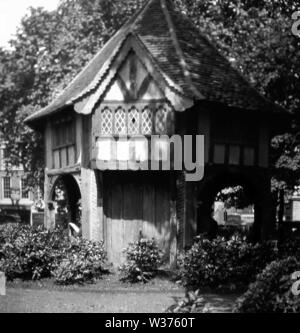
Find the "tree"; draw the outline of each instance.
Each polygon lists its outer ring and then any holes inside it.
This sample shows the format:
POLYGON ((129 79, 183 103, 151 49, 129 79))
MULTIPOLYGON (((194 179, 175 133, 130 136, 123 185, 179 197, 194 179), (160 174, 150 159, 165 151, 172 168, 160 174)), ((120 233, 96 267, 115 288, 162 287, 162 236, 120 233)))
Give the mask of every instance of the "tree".
POLYGON ((293 35, 291 30, 293 24, 292 15, 299 7, 298 1, 290 0, 277 0, 273 1, 267 0, 228 0, 222 1, 207 0, 203 1, 197 0, 176 0, 179 7, 185 12, 204 34, 211 36, 219 49, 244 76, 265 96, 272 101, 281 105, 295 116, 289 132, 273 138, 272 143, 273 189, 284 187, 290 189, 299 181, 300 175, 299 125, 300 103, 300 38, 293 35))
POLYGON ((222 189, 217 195, 215 199, 216 201, 220 201, 224 202, 225 206, 225 208, 229 209, 229 208, 233 207, 237 209, 243 209, 248 207, 254 204, 250 197, 249 197, 248 193, 246 193, 243 187, 238 185, 239 186, 230 187, 222 189))
POLYGON ((7 142, 7 146, 10 152, 10 158, 8 162, 13 165, 18 165, 22 163, 27 174, 32 187, 39 185, 43 191, 43 141, 41 135, 24 125, 24 119, 33 112, 45 106, 59 93, 93 56, 109 38, 140 5, 144 1, 126 0, 111 1, 107 0, 93 0, 89 1, 77 0, 63 0, 56 11, 49 12, 41 8, 31 8, 29 14, 24 17, 14 39, 10 41, 11 48, 7 50, 0 49, 0 94, 1 116, 0 131, 7 142))
MULTIPOLYGON (((21 155, 21 159, 26 169, 34 178, 43 178, 42 167, 43 163, 40 155, 42 143, 40 136, 24 126, 23 121, 26 115, 48 104, 82 68, 130 15, 146 1, 144 0, 89 0, 62 0, 56 11, 48 12, 40 8, 34 9, 23 19, 14 40, 11 41, 11 50, 0 50, 0 95, 2 123, 1 128, 12 152, 12 159, 16 160, 20 158, 18 151, 27 151, 21 155)), ((274 188, 291 187, 299 180, 300 160, 299 123, 298 118, 300 107, 300 39, 292 34, 292 13, 296 11, 298 4, 296 0, 174 0, 178 9, 186 14, 195 25, 215 43, 217 47, 246 78, 263 94, 272 101, 285 107, 295 117, 289 132, 272 140, 272 156, 273 160, 274 188)))

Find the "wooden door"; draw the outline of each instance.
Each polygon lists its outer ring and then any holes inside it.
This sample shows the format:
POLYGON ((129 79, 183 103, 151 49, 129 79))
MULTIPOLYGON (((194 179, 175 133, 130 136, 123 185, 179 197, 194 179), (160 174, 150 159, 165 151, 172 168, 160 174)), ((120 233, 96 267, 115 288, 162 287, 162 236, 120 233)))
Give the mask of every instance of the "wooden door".
POLYGON ((166 258, 168 258, 170 245, 170 209, 169 180, 168 176, 163 176, 158 173, 154 174, 143 172, 107 172, 104 176, 104 188, 105 242, 109 261, 116 265, 124 262, 125 256, 122 252, 130 243, 139 239, 140 235, 149 239, 153 237, 156 239, 166 258))

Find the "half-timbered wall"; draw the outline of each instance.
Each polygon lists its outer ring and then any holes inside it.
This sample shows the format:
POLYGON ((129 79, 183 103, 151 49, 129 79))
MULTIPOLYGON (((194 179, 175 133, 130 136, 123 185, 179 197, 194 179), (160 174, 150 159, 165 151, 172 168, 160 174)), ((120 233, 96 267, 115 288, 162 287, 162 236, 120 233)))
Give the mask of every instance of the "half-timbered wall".
POLYGON ((130 52, 123 63, 110 87, 102 101, 96 108, 92 116, 92 162, 103 161, 118 161, 117 166, 113 164, 104 170, 114 170, 101 172, 98 164, 92 163, 93 169, 99 169, 95 172, 102 175, 103 182, 98 184, 98 198, 102 197, 101 204, 104 210, 98 209, 98 221, 103 227, 103 236, 110 261, 117 264, 125 260, 122 251, 130 242, 135 241, 140 237, 155 238, 164 253, 165 260, 169 262, 171 251, 175 255, 171 249, 176 239, 176 206, 172 201, 174 197, 174 192, 171 188, 171 176, 169 172, 162 174, 156 172, 146 171, 138 172, 129 167, 128 161, 138 161, 151 160, 151 147, 150 140, 152 135, 173 135, 175 131, 174 111, 163 95, 158 85, 135 54, 130 52), (175 222, 175 232, 172 228, 172 218, 175 222), (140 139, 148 140, 149 144, 144 145, 145 141, 138 141, 140 139))
MULTIPOLYGON (((110 169, 128 169, 127 161, 141 161, 150 160, 151 152, 151 145, 145 139, 149 140, 151 135, 172 135, 174 132, 174 110, 166 100, 163 95, 158 85, 132 50, 122 65, 104 98, 102 103, 98 106, 93 114, 92 125, 92 138, 93 144, 92 161, 112 161, 110 169), (115 162, 119 162, 123 165, 115 167, 115 162)), ((98 164, 95 168, 101 169, 98 164)))

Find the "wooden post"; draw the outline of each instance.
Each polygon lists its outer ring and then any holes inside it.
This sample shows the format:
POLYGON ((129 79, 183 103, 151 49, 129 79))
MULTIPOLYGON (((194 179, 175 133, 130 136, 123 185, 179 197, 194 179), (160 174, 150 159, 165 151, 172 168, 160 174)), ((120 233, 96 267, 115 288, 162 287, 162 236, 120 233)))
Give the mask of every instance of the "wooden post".
POLYGON ((76 151, 75 158, 76 164, 81 164, 82 154, 82 116, 77 114, 75 122, 77 123, 75 124, 76 130, 76 148, 75 153, 76 151))
MULTIPOLYGON (((47 121, 45 131, 44 137, 45 143, 45 165, 47 169, 51 170, 53 167, 53 161, 52 142, 52 132, 51 125, 50 121, 47 121)), ((46 173, 45 174, 46 176, 46 173)))
POLYGON ((101 240, 103 231, 100 225, 100 219, 98 215, 98 193, 96 175, 94 170, 87 168, 82 168, 81 172, 82 186, 82 229, 83 237, 90 240, 99 241, 101 240))
POLYGON ((256 235, 255 240, 265 241, 269 239, 274 235, 275 225, 275 221, 273 211, 273 205, 271 191, 271 181, 268 173, 264 173, 258 178, 259 182, 259 186, 258 189, 260 193, 260 197, 258 202, 255 207, 255 213, 256 235))
POLYGON ((186 180, 185 185, 186 196, 185 199, 185 216, 185 238, 184 242, 185 246, 193 244, 193 240, 196 235, 197 237, 197 200, 196 183, 194 182, 187 182, 186 180))
POLYGON ((104 206, 103 199, 103 173, 99 171, 98 172, 98 177, 96 177, 97 181, 97 213, 99 221, 100 233, 100 239, 104 241, 105 235, 104 216, 104 209, 103 204, 104 206))
POLYGON ((170 268, 171 270, 176 269, 177 265, 177 231, 178 227, 177 224, 176 203, 176 178, 174 174, 173 173, 170 177, 170 268))
POLYGON ((171 228, 170 235, 170 269, 176 269, 177 263, 177 225, 176 206, 176 201, 171 200, 170 205, 170 209, 171 213, 170 218, 170 230, 171 228))
POLYGON ((49 182, 49 178, 47 174, 48 172, 48 168, 45 168, 45 173, 44 190, 44 201, 45 205, 44 212, 44 227, 47 229, 49 229, 50 222, 50 218, 48 206, 49 194, 50 191, 49 186, 50 186, 49 182))

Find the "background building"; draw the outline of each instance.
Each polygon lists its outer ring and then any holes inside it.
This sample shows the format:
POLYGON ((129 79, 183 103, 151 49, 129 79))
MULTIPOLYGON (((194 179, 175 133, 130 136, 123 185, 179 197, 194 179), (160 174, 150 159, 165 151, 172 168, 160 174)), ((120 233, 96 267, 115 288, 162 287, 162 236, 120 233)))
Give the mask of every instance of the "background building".
POLYGON ((6 149, 4 141, 0 139, 0 223, 17 222, 29 224, 32 220, 33 194, 29 191, 23 169, 21 166, 7 168, 7 164, 6 160, 9 156, 9 151, 6 149))

